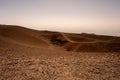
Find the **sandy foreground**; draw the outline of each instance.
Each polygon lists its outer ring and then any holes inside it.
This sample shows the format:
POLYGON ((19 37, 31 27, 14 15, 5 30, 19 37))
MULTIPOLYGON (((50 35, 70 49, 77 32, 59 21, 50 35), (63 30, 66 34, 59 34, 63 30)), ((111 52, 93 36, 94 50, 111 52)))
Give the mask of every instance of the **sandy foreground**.
POLYGON ((120 54, 118 53, 73 53, 68 53, 65 55, 55 55, 49 56, 45 55, 35 56, 30 56, 20 55, 16 56, 8 54, 6 55, 1 54, 0 57, 0 80, 120 80, 120 54))

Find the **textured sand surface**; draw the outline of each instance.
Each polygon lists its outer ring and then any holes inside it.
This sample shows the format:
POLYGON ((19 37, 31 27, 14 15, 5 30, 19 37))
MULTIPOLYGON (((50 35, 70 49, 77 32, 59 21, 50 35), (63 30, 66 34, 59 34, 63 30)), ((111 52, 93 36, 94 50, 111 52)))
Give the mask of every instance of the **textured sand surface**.
POLYGON ((40 31, 33 30, 22 27, 16 26, 0 25, 0 80, 120 80, 120 37, 108 36, 99 35, 91 34, 85 34, 87 33, 80 34, 60 33, 61 32, 40 31))
POLYGON ((96 53, 82 53, 76 54, 75 52, 75 55, 70 54, 64 55, 54 56, 50 56, 42 55, 38 57, 29 56, 19 56, 13 57, 13 55, 0 55, 0 80, 120 80, 120 54, 114 53, 97 53, 97 56, 96 53))

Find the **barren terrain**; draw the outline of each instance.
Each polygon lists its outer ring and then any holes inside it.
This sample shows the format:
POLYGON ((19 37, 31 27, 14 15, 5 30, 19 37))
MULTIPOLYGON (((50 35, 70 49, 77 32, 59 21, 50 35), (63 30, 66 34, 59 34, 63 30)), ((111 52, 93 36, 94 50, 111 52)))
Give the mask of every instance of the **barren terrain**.
POLYGON ((17 26, 0 25, 0 80, 120 80, 120 37, 111 36, 107 36, 91 34, 84 33, 80 34, 63 33, 59 32, 42 31, 38 31, 18 26, 17 26))

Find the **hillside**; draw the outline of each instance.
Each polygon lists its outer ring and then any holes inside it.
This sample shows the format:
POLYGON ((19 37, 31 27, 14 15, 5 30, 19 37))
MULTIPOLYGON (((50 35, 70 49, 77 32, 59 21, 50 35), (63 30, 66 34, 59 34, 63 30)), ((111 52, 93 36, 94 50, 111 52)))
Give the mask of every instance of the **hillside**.
POLYGON ((0 80, 120 80, 120 37, 108 36, 99 35, 83 33, 79 34, 64 33, 60 32, 42 31, 34 30, 26 28, 20 26, 8 25, 0 25, 0 80))
POLYGON ((49 51, 49 49, 57 46, 57 47, 62 49, 63 50, 67 51, 80 52, 120 52, 120 37, 110 36, 99 35, 83 33, 79 34, 64 33, 58 32, 43 31, 39 31, 26 28, 18 26, 6 25, 0 25, 0 46, 3 47, 7 48, 7 47, 16 45, 16 47, 23 48, 23 47, 28 48, 35 48, 33 49, 41 48, 39 49, 47 48, 49 51))

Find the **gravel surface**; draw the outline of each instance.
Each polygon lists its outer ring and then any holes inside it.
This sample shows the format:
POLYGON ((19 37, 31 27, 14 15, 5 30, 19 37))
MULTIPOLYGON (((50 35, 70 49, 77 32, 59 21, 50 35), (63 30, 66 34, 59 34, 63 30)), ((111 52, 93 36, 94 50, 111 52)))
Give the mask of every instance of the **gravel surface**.
POLYGON ((100 53, 96 53, 99 55, 88 53, 80 53, 78 54, 73 54, 54 56, 41 55, 37 57, 33 56, 25 56, 23 55, 14 57, 10 55, 0 55, 0 80, 120 80, 120 54, 118 53, 108 53, 104 54, 100 53))

